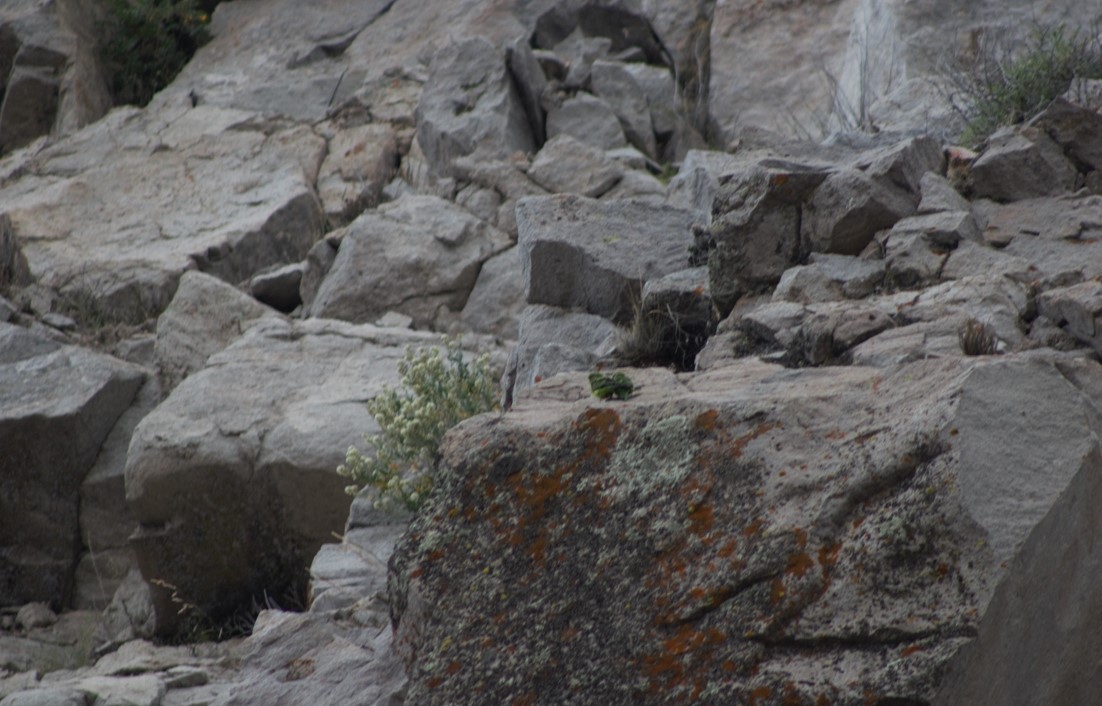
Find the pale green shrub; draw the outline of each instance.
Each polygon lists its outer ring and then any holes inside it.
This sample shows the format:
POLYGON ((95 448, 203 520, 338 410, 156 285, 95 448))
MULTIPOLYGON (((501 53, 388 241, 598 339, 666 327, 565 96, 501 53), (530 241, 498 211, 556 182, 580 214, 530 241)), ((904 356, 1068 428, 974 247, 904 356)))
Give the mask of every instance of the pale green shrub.
POLYGON ((367 404, 368 410, 380 425, 382 431, 374 437, 365 434, 365 441, 374 447, 374 458, 366 456, 355 447, 349 447, 344 463, 336 471, 353 482, 345 490, 354 495, 366 486, 378 489, 377 507, 416 510, 423 502, 432 486, 432 477, 439 445, 445 433, 459 422, 474 415, 494 410, 497 406, 497 385, 491 372, 488 353, 469 361, 465 360, 457 340, 444 338, 444 348, 407 348, 405 358, 398 365, 403 391, 387 388, 367 404))

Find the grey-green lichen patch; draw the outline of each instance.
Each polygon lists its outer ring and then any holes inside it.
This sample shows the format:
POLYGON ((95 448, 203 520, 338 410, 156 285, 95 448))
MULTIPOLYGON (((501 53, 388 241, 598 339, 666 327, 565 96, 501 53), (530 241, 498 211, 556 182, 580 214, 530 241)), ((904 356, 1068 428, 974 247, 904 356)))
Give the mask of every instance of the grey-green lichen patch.
POLYGON ((613 499, 620 500, 632 496, 648 496, 657 491, 670 488, 682 482, 692 470, 696 445, 691 437, 689 420, 684 415, 674 415, 648 424, 637 434, 626 434, 619 439, 613 451, 608 473, 613 482, 608 491, 613 499))

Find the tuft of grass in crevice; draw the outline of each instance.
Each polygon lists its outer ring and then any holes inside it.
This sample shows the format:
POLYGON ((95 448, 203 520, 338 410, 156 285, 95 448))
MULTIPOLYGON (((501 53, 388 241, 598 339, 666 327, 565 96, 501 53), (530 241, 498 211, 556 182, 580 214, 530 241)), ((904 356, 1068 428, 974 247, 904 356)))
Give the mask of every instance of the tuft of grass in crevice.
POLYGON ((998 352, 998 338, 993 329, 989 326, 974 318, 969 318, 958 330, 958 341, 961 351, 967 356, 993 355, 998 352))
POLYGON ((967 123, 959 141, 976 147, 1000 127, 1014 125, 1031 119, 1053 100, 1066 92, 1075 78, 1092 79, 1102 78, 1102 37, 1095 31, 1085 32, 1059 24, 1050 26, 1040 25, 1034 27, 1029 38, 1023 45, 1009 49, 993 41, 978 41, 972 58, 956 60, 943 70, 948 86, 948 98, 951 106, 967 123))

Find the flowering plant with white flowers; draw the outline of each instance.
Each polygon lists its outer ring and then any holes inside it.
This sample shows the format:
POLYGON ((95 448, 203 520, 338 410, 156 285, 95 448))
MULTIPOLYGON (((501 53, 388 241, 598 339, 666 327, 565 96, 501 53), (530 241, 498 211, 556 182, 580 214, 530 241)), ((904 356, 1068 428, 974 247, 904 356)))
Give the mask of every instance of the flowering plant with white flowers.
POLYGON ((497 406, 497 385, 491 373, 488 353, 467 362, 456 339, 443 338, 444 348, 407 348, 404 360, 397 365, 404 391, 384 387, 382 393, 367 403, 368 410, 380 425, 382 431, 374 437, 365 435, 365 441, 374 447, 374 457, 366 456, 353 446, 348 449, 345 462, 336 471, 353 482, 345 490, 354 496, 362 487, 371 486, 378 490, 376 506, 386 508, 402 507, 414 511, 422 504, 432 486, 432 478, 438 447, 445 433, 459 422, 474 415, 494 410, 497 406))

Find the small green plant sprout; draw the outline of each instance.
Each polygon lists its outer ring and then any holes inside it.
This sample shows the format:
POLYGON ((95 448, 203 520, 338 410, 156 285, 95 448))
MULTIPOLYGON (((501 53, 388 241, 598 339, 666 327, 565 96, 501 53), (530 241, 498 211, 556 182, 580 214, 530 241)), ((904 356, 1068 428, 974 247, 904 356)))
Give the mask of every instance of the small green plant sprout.
POLYGON ((991 327, 974 318, 969 318, 958 328, 958 341, 962 352, 967 356, 993 355, 998 351, 998 339, 991 327))
POLYGON ((464 357, 458 340, 444 337, 443 349, 436 347, 413 349, 408 347, 404 358, 398 365, 402 390, 385 387, 382 393, 367 403, 368 410, 382 428, 377 436, 365 435, 365 442, 374 447, 374 457, 366 455, 353 446, 348 449, 345 461, 336 472, 352 481, 345 491, 353 496, 366 486, 377 489, 376 506, 383 509, 405 509, 414 511, 421 506, 432 486, 438 448, 445 433, 459 422, 475 415, 495 410, 498 405, 497 384, 491 372, 489 357, 487 353, 470 361, 464 357))
POLYGON ((102 45, 103 58, 112 76, 112 90, 116 104, 130 103, 143 106, 151 100, 154 94, 169 84, 191 58, 197 49, 208 40, 207 26, 211 17, 193 0, 109 0, 110 15, 100 28, 106 39, 102 45))
POLYGON ((597 372, 591 372, 588 377, 593 395, 601 399, 606 399, 614 397, 620 400, 627 400, 634 391, 634 384, 626 374, 619 372, 610 375, 597 372))

